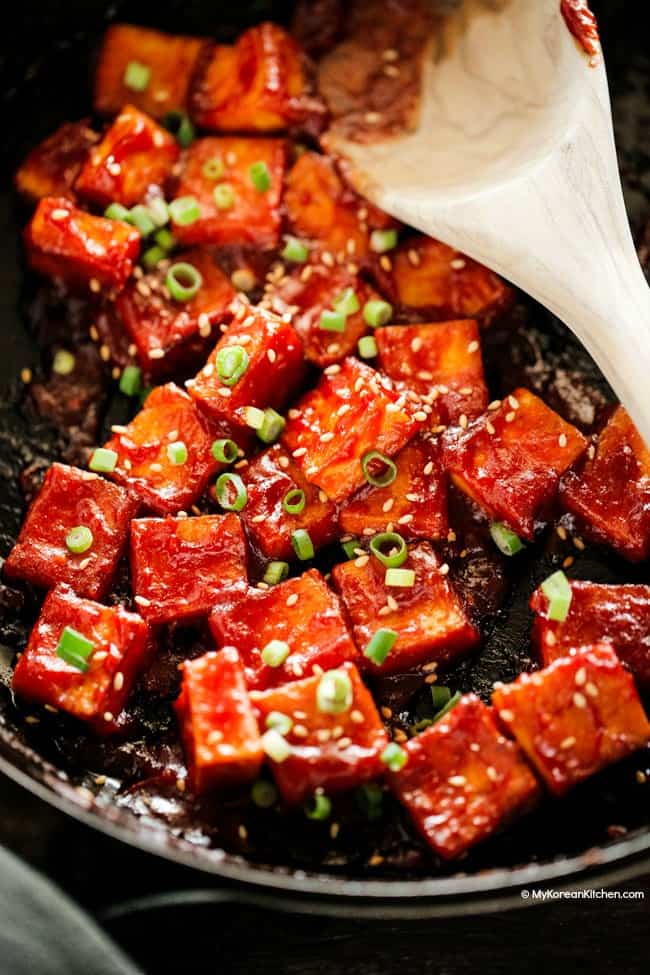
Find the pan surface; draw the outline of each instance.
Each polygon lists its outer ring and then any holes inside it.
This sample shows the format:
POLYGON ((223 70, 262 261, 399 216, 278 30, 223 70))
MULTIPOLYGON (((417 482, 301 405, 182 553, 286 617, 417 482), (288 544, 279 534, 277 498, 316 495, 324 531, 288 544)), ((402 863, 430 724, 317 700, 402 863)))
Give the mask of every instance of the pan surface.
MULTIPOLYGON (((295 908, 337 910, 351 898, 375 914, 442 913, 499 906, 514 899, 521 887, 598 883, 632 876, 650 863, 650 785, 640 784, 638 772, 650 775, 650 756, 645 751, 590 781, 561 802, 546 801, 539 810, 452 867, 434 863, 413 834, 400 811, 390 804, 380 824, 367 824, 352 802, 340 806, 341 832, 335 842, 323 825, 253 813, 236 796, 218 811, 188 805, 160 770, 174 768, 178 753, 168 717, 168 699, 150 709, 140 737, 126 743, 105 783, 97 784, 97 772, 106 768, 107 756, 63 724, 30 725, 7 691, 13 656, 21 647, 38 606, 37 594, 0 585, 0 769, 42 797, 83 820, 130 843, 229 880, 256 885, 258 899, 283 891, 295 908), (124 790, 117 780, 140 783, 124 790), (241 835, 242 816, 247 816, 245 836, 241 835)), ((26 150, 64 121, 89 115, 92 54, 108 18, 228 39, 263 16, 287 21, 288 4, 243 3, 236 19, 231 6, 167 2, 153 13, 145 3, 68 3, 60 8, 31 0, 20 7, 23 19, 0 62, 5 125, 0 156, 2 166, 0 300, 2 323, 0 331, 0 555, 6 555, 16 535, 28 496, 46 465, 61 455, 73 461, 78 446, 100 440, 107 424, 119 421, 126 404, 106 395, 106 383, 90 348, 87 368, 104 407, 100 416, 83 406, 74 445, 59 433, 49 408, 47 377, 52 340, 88 339, 84 309, 65 304, 23 272, 19 234, 26 217, 10 189, 11 173, 26 150), (44 390, 36 401, 19 380, 22 368, 30 367, 44 390)), ((485 352, 493 394, 521 383, 539 391, 549 403, 588 432, 598 424, 611 397, 600 375, 562 325, 524 299, 508 322, 487 334, 485 352)), ((530 666, 528 594, 568 552, 551 532, 518 561, 516 579, 501 562, 486 560, 479 544, 465 583, 475 598, 484 589, 498 606, 481 653, 447 673, 445 684, 487 695, 494 680, 508 680, 530 666)), ((631 220, 640 236, 650 209, 650 59, 622 1, 597 4, 612 88, 622 170, 631 220)), ((589 546, 585 552, 572 551, 574 577, 604 581, 649 581, 648 566, 632 568, 609 553, 589 546)), ((380 697, 410 715, 418 715, 418 697, 400 682, 377 689, 380 697)), ((201 633, 175 634, 193 648, 201 645, 201 633)), ((173 649, 167 646, 168 663, 175 664, 173 649)))

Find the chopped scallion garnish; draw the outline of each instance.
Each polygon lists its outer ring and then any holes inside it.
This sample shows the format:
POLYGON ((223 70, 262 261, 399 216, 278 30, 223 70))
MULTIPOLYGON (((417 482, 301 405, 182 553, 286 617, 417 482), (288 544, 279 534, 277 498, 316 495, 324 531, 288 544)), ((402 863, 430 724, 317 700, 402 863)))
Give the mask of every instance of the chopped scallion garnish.
POLYGON ((383 790, 379 784, 371 782, 363 785, 356 790, 355 795, 356 802, 369 821, 374 821, 380 818, 382 814, 383 798, 383 790))
POLYGON ((308 259, 309 251, 308 247, 301 241, 295 237, 289 236, 285 238, 285 245, 280 255, 286 260, 298 263, 304 263, 308 259))
POLYGON ((261 779, 254 783, 251 789, 251 799, 256 806, 264 809, 269 808, 274 805, 277 800, 278 796, 277 790, 273 784, 267 780, 261 779))
POLYGON ((320 329, 333 332, 342 333, 345 331, 346 323, 346 318, 345 313, 327 309, 322 311, 319 322, 320 329))
POLYGON ((281 763, 287 759, 291 754, 292 750, 290 745, 278 730, 271 728, 261 736, 261 742, 263 750, 268 757, 273 761, 277 763, 281 763))
POLYGON ((355 558, 357 554, 355 549, 358 549, 360 545, 358 538, 352 538, 341 543, 344 552, 347 558, 350 559, 355 558))
POLYGON ((141 203, 131 208, 129 215, 129 222, 135 226, 143 237, 147 237, 155 231, 156 226, 148 208, 141 203))
POLYGON ((383 664, 394 645, 397 639, 398 635, 395 631, 387 628, 381 628, 376 631, 364 650, 364 656, 380 667, 383 664))
POLYGON ((266 729, 275 730, 279 735, 286 736, 293 726, 293 721, 291 717, 283 712, 275 711, 270 711, 266 717, 265 722, 266 729))
POLYGON ((167 259, 167 253, 162 247, 155 245, 146 250, 142 255, 142 263, 147 271, 153 271, 161 261, 167 259))
POLYGON ((297 556, 301 561, 305 561, 314 557, 315 553, 314 546, 308 531, 304 529, 297 529, 291 533, 291 539, 292 545, 297 556))
POLYGON ((157 228, 162 228, 168 223, 170 218, 169 209, 166 203, 163 199, 158 197, 153 199, 148 203, 147 208, 151 218, 157 228))
POLYGON ((231 472, 225 472, 219 476, 216 482, 214 491, 216 499, 221 507, 225 510, 230 511, 241 511, 245 506, 248 498, 246 488, 240 476, 231 472))
POLYGON ((288 563, 281 561, 270 561, 267 566, 262 580, 268 585, 276 585, 288 577, 289 569, 288 563))
POLYGON ((513 556, 522 550, 525 547, 519 537, 504 524, 500 522, 493 522, 490 526, 490 534, 495 544, 502 553, 508 556, 513 556))
POLYGON ((149 66, 135 60, 128 63, 124 72, 123 81, 124 86, 135 92, 141 92, 145 91, 149 84, 151 77, 151 70, 149 66))
POLYGON ((169 460, 173 465, 178 466, 185 464, 188 458, 188 451, 184 441, 176 441, 167 445, 167 456, 169 460))
POLYGON ((181 111, 176 110, 166 114, 163 120, 164 125, 175 137, 177 141, 183 148, 187 148, 192 142, 195 136, 195 128, 188 115, 181 111))
MULTIPOLYGON (((448 698, 439 708, 435 714, 432 723, 436 722, 446 715, 450 711, 454 708, 456 704, 460 701, 462 696, 460 691, 456 691, 452 696, 448 688, 438 688, 438 690, 443 690, 447 692, 448 698)), ((434 704, 434 708, 438 706, 434 697, 433 692, 435 689, 435 684, 432 688, 432 698, 434 704)))
POLYGON ((384 253, 394 248, 397 244, 398 235, 396 229, 390 229, 386 230, 373 230, 370 236, 370 249, 376 253, 384 253))
POLYGON ((216 206, 219 210, 225 211, 230 209, 234 206, 236 198, 233 187, 228 183, 220 183, 213 189, 213 199, 216 206))
POLYGON ((65 349, 58 349, 54 356, 52 364, 52 369, 55 374, 64 376, 69 375, 74 371, 76 360, 75 355, 65 349))
POLYGON ((176 239, 168 228, 162 228, 154 234, 154 239, 157 245, 166 253, 170 252, 176 245, 176 239))
POLYGON ((242 409, 244 421, 248 427, 257 431, 261 430, 264 423, 265 415, 264 411, 254 406, 247 406, 242 409))
POLYGON ((72 627, 66 626, 62 632, 56 648, 56 654, 68 664, 83 672, 88 671, 88 660, 94 649, 94 643, 88 639, 72 627))
POLYGON ((408 758, 407 752, 396 743, 391 741, 383 750, 380 757, 382 763, 386 765, 390 771, 395 772, 400 771, 406 763, 408 758))
POLYGON ((299 514, 304 510, 306 503, 306 497, 305 492, 301 489, 295 488, 288 491, 283 500, 283 507, 286 513, 294 515, 299 514))
POLYGON ((249 364, 249 356, 243 346, 237 345, 229 345, 220 349, 216 357, 216 367, 218 376, 221 382, 226 386, 231 387, 235 385, 247 371, 249 364))
POLYGON ((316 701, 318 710, 323 713, 334 714, 342 713, 350 709, 353 701, 353 691, 351 681, 345 670, 329 670, 322 675, 316 690, 316 701))
POLYGON ((271 186, 271 176, 267 164, 262 160, 254 162, 250 167, 249 172, 251 182, 258 192, 267 192, 271 186))
POLYGON ((74 526, 68 533, 65 540, 66 546, 71 553, 76 554, 83 554, 91 548, 94 540, 92 532, 87 526, 74 526))
POLYGON ((415 584, 415 571, 411 569, 395 568, 387 568, 385 575, 385 585, 388 587, 413 588, 415 584))
POLYGON ((177 262, 169 267, 165 279, 165 284, 172 298, 180 302, 187 302, 196 296, 203 283, 202 275, 193 265, 186 262, 177 262))
POLYGON ((408 556, 408 552, 406 542, 402 536, 395 532, 381 532, 372 537, 370 544, 370 549, 374 556, 387 568, 399 568, 406 560, 408 556))
POLYGON ((393 314, 393 308, 387 301, 377 299, 367 301, 363 309, 363 316, 365 321, 370 327, 375 328, 385 325, 389 322, 393 314))
POLYGON ((358 353, 361 358, 366 359, 370 359, 375 358, 378 354, 378 348, 376 340, 373 336, 363 336, 358 342, 358 353))
POLYGON ((264 412, 264 419, 262 425, 257 431, 259 439, 268 444, 273 443, 278 439, 286 426, 286 422, 283 417, 272 408, 267 408, 264 412))
POLYGON ((227 439, 218 439, 212 445, 211 452, 214 459, 221 463, 230 464, 234 462, 237 458, 239 450, 238 446, 233 440, 227 439))
POLYGON ((558 622, 564 622, 568 615, 572 599, 572 592, 570 584, 564 572, 559 570, 548 577, 541 585, 541 589, 548 600, 547 619, 558 622))
POLYGON ((305 803, 304 807, 305 815, 310 819, 320 821, 328 819, 331 813, 332 804, 328 797, 321 793, 316 793, 305 803))
POLYGON ((168 207, 170 216, 174 223, 180 226, 186 226, 191 224, 200 218, 201 213, 199 204, 195 197, 189 195, 173 200, 168 207))
POLYGON ((141 375, 141 369, 134 365, 127 365, 123 370, 120 379, 119 388, 122 393, 127 396, 135 396, 139 394, 142 388, 141 375))
POLYGON ((376 450, 372 450, 365 453, 361 459, 361 464, 364 476, 367 482, 375 487, 385 487, 390 485, 395 479, 397 475, 397 468, 394 462, 387 456, 376 450))
POLYGON ((105 448, 96 448, 91 457, 89 463, 89 470, 101 473, 110 473, 114 471, 118 460, 118 454, 113 450, 105 448))
POLYGON ((115 201, 109 205, 104 212, 104 217, 108 219, 125 222, 130 222, 130 210, 115 201))
POLYGON ((353 314, 360 309, 360 304, 357 295, 352 287, 347 287, 333 302, 333 306, 334 310, 341 313, 346 316, 353 314))
POLYGON ((202 171, 203 176, 208 179, 215 180, 221 179, 223 177, 225 170, 224 164, 222 160, 218 155, 210 158, 203 164, 202 171))
POLYGON ((262 661, 266 665, 273 668, 277 668, 283 664, 287 658, 290 652, 290 646, 284 641, 275 639, 267 643, 261 652, 262 661))

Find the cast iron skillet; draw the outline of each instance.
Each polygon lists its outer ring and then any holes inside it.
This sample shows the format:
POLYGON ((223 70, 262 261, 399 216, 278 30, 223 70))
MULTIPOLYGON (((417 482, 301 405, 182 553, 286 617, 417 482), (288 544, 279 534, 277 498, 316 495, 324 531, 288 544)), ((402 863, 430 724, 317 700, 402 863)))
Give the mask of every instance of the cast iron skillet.
MULTIPOLYGON (((487 843, 460 864, 450 866, 395 864, 373 871, 359 855, 335 856, 320 836, 318 860, 284 849, 288 832, 255 850, 206 850, 115 803, 95 800, 83 775, 68 775, 56 750, 46 749, 15 706, 8 689, 11 660, 25 633, 24 606, 3 590, 0 614, 0 769, 32 792, 80 820, 133 845, 207 872, 220 880, 208 897, 220 898, 225 884, 233 896, 295 909, 335 913, 349 910, 377 916, 426 916, 492 909, 521 903, 522 888, 599 885, 629 878, 650 865, 650 785, 640 785, 638 773, 646 771, 650 761, 645 751, 587 783, 561 802, 546 801, 538 812, 487 843)), ((286 22, 290 5, 256 2, 233 5, 169 0, 150 11, 145 3, 125 0, 109 5, 81 0, 61 4, 22 0, 21 21, 0 61, 0 96, 4 104, 0 162, 2 167, 0 293, 0 380, 3 390, 0 420, 0 553, 5 556, 15 537, 24 507, 18 476, 25 467, 47 463, 58 455, 61 445, 47 418, 25 411, 19 373, 27 365, 37 368, 43 356, 37 329, 26 327, 27 311, 34 308, 33 285, 22 269, 19 229, 26 217, 10 190, 11 173, 26 150, 64 121, 89 115, 92 52, 108 20, 119 19, 183 33, 199 33, 229 39, 245 26, 267 16, 286 22)), ((593 365, 560 323, 525 301, 515 313, 523 324, 507 332, 498 329, 485 340, 491 386, 495 394, 521 383, 539 391, 550 403, 589 432, 611 395, 593 365)), ((650 211, 650 117, 647 111, 650 65, 640 32, 624 12, 625 0, 597 3, 613 91, 621 161, 631 218, 639 234, 650 211)), ((567 554, 551 532, 517 562, 517 575, 509 579, 509 596, 478 656, 454 669, 446 682, 464 691, 473 689, 486 696, 494 679, 508 680, 530 666, 528 596, 553 565, 567 554)), ((589 547, 585 553, 574 552, 573 576, 600 581, 649 581, 647 565, 633 569, 607 552, 589 547)))

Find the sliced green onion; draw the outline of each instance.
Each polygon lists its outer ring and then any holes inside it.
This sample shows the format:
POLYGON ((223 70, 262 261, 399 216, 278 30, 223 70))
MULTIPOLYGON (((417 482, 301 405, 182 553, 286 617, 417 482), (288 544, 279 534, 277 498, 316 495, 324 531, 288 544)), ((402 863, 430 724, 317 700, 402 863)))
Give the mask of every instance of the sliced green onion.
POLYGON ((325 820, 330 817, 332 805, 328 797, 321 793, 316 793, 305 803, 304 807, 305 815, 311 820, 315 820, 320 821, 325 820))
POLYGON ((434 710, 437 712, 448 703, 452 696, 449 687, 434 684, 431 688, 431 697, 434 710))
POLYGON ((147 207, 139 203, 130 210, 130 221, 139 231, 143 237, 147 237, 156 230, 156 226, 147 207))
POLYGON ((110 473, 114 471, 118 460, 118 454, 113 450, 105 448, 96 448, 91 457, 89 463, 89 470, 102 473, 110 473))
POLYGON ((391 741, 384 749, 381 754, 380 759, 393 773, 401 770, 407 762, 408 756, 407 752, 396 743, 391 741))
POLYGON ((541 589, 548 600, 547 616, 549 620, 562 622, 566 620, 572 600, 572 592, 570 584, 564 572, 559 570, 548 577, 541 585, 541 589))
POLYGON ((216 186, 213 191, 213 199, 216 206, 219 210, 229 210, 234 206, 236 198, 233 187, 228 183, 221 183, 216 186))
POLYGON ((397 244, 398 237, 396 228, 386 230, 373 230, 370 236, 370 247, 373 252, 378 253, 384 253, 394 248, 397 244))
POLYGON ((94 644, 84 636, 72 627, 66 626, 62 632, 56 648, 56 654, 67 663, 79 670, 84 672, 88 670, 88 660, 94 649, 94 644))
POLYGON ((490 534, 495 544, 502 553, 508 556, 513 556, 522 550, 525 547, 519 537, 504 524, 500 522, 493 522, 490 526, 490 534))
POLYGON ((146 250, 142 255, 141 259, 143 264, 148 271, 153 271, 161 261, 167 259, 167 253, 162 247, 155 245, 146 250))
POLYGON ((340 333, 345 332, 346 322, 346 317, 344 313, 327 309, 322 311, 319 322, 319 328, 323 330, 340 333))
POLYGON ((256 190, 260 192, 267 192, 271 186, 271 176, 267 164, 262 159, 253 163, 249 169, 249 175, 252 183, 256 190))
POLYGON ((361 358, 368 359, 375 358, 378 354, 378 348, 376 340, 373 336, 363 336, 358 342, 358 353, 361 358))
POLYGON ((130 396, 134 396, 138 395, 141 389, 141 369, 134 365, 127 365, 123 370, 120 378, 119 387, 120 391, 125 395, 130 396))
POLYGON ((176 441, 167 445, 167 456, 169 460, 173 465, 178 466, 185 464, 188 458, 188 451, 186 445, 183 441, 176 441))
POLYGON ((379 533, 372 537, 370 544, 370 549, 374 556, 387 568, 399 568, 406 560, 408 556, 408 552, 406 542, 402 536, 395 532, 384 532, 379 533), (386 548, 390 549, 386 552, 386 548))
POLYGON ((284 418, 272 408, 267 408, 264 412, 264 419, 262 425, 257 431, 259 439, 268 444, 273 443, 278 439, 286 426, 286 422, 284 418))
POLYGON ((295 552, 298 558, 302 561, 308 560, 314 557, 315 553, 314 546, 308 531, 304 529, 297 529, 291 533, 291 541, 295 552))
POLYGON ((183 148, 187 148, 192 142, 195 136, 195 128, 188 115, 181 111, 175 110, 166 114, 163 120, 163 124, 175 137, 177 141, 183 148))
POLYGON ((291 746, 282 735, 277 730, 272 728, 264 733, 261 737, 261 742, 263 750, 268 757, 273 761, 277 763, 282 763, 289 757, 292 751, 291 746))
POLYGON ((376 450, 372 450, 365 453, 361 459, 361 464, 364 476, 367 482, 375 487, 385 487, 390 485, 395 479, 397 475, 397 468, 394 462, 387 456, 376 450), (376 467, 380 465, 382 469, 382 473, 376 474, 372 473, 372 467, 376 467))
POLYGON ((251 789, 251 798, 253 802, 257 807, 265 809, 273 806, 277 800, 278 796, 277 790, 273 784, 266 780, 260 779, 254 783, 251 789))
POLYGON ((157 245, 166 253, 170 252, 176 245, 176 239, 170 230, 166 228, 162 228, 154 234, 154 239, 157 245))
POLYGON ((411 569, 393 568, 387 568, 384 581, 387 587, 413 588, 415 584, 415 571, 411 569))
POLYGON ((275 730, 279 735, 286 736, 293 726, 293 721, 291 717, 283 712, 276 711, 272 711, 266 716, 265 723, 265 727, 270 730, 275 730))
POLYGON ((299 514, 304 510, 306 503, 306 497, 305 493, 302 489, 294 488, 287 492, 283 500, 283 509, 289 514, 299 514))
POLYGON ((170 218, 169 209, 165 201, 159 197, 151 200, 147 207, 150 216, 154 223, 156 228, 162 228, 168 223, 170 218))
POLYGON ((386 628, 381 628, 376 631, 364 650, 364 656, 379 666, 383 665, 398 637, 397 631, 386 628))
POLYGON ((218 477, 215 486, 215 495, 218 502, 223 509, 229 511, 241 511, 246 504, 248 496, 246 488, 240 476, 231 472, 225 472, 218 477), (233 490, 235 494, 234 499, 232 499, 232 494, 233 490))
POLYGON ((344 552, 347 558, 350 559, 355 558, 357 554, 355 550, 359 548, 360 544, 359 539, 353 538, 348 540, 341 543, 344 552))
POLYGON ((360 309, 360 304, 357 295, 352 287, 347 287, 333 302, 333 306, 334 310, 341 313, 346 316, 353 314, 360 309))
POLYGON ((189 196, 180 197, 172 201, 168 207, 171 218, 176 225, 183 226, 190 225, 200 218, 201 213, 199 204, 195 197, 188 195, 189 196))
POLYGON ((273 639, 261 651, 262 660, 265 665, 275 668, 281 666, 285 661, 289 655, 290 651, 289 645, 284 641, 273 639))
POLYGON ((248 406, 243 409, 243 413, 244 423, 252 429, 258 431, 262 429, 264 423, 265 417, 264 411, 256 407, 248 406))
POLYGON ((231 277, 231 281, 234 287, 238 290, 246 292, 252 291, 257 286, 257 279, 253 271, 248 268, 242 267, 232 272, 231 277))
POLYGON ((381 818, 383 810, 383 789, 376 783, 371 782, 359 787, 355 792, 355 799, 361 810, 369 821, 374 821, 381 818))
POLYGON ((322 713, 335 714, 342 713, 350 709, 353 701, 353 691, 351 681, 347 673, 342 670, 329 670, 322 675, 316 690, 316 701, 318 710, 322 713))
POLYGON ((309 253, 309 249, 303 242, 292 236, 288 236, 285 240, 285 245, 280 255, 286 260, 298 263, 304 263, 308 259, 309 253))
POLYGON ((289 569, 288 563, 281 561, 270 561, 267 566, 262 580, 268 585, 276 585, 288 577, 289 569))
POLYGON ((365 303, 363 310, 363 316, 365 321, 370 327, 375 328, 385 325, 389 322, 393 314, 393 308, 388 302, 378 299, 372 299, 365 303))
POLYGON ((218 155, 209 159, 203 164, 202 171, 203 176, 208 179, 213 180, 221 179, 224 174, 225 170, 224 164, 222 160, 218 155))
MULTIPOLYGON (((434 716, 432 723, 436 722, 446 715, 450 711, 454 708, 456 704, 460 701, 462 696, 460 691, 456 691, 453 695, 449 696, 448 700, 440 708, 434 716)), ((434 707, 436 706, 434 700, 434 707)), ((449 691, 446 687, 445 690, 449 691)))
POLYGON ((66 546, 71 553, 76 554, 82 554, 90 549, 94 540, 92 532, 87 526, 74 526, 68 533, 65 540, 66 546))
POLYGON ((58 375, 66 376, 74 372, 76 360, 74 354, 64 349, 60 349, 54 354, 52 365, 52 370, 58 375))
POLYGON ((124 86, 135 92, 141 92, 145 91, 149 84, 151 77, 151 70, 149 66, 137 61, 130 61, 127 65, 123 77, 123 82, 124 86))
POLYGON ((104 210, 104 217, 108 219, 125 222, 130 222, 130 211, 122 205, 116 202, 113 202, 104 210))
POLYGON ((249 366, 249 357, 245 349, 239 345, 228 345, 219 350, 216 357, 216 366, 218 377, 223 384, 229 387, 233 387, 246 372, 249 366))
POLYGON ((165 277, 165 284, 172 298, 180 302, 186 302, 192 299, 197 294, 203 283, 202 275, 194 266, 186 262, 178 262, 171 265, 165 277))
POLYGON ((233 440, 227 439, 218 439, 212 445, 211 452, 214 459, 221 463, 230 464, 234 462, 237 458, 239 451, 238 445, 233 440))

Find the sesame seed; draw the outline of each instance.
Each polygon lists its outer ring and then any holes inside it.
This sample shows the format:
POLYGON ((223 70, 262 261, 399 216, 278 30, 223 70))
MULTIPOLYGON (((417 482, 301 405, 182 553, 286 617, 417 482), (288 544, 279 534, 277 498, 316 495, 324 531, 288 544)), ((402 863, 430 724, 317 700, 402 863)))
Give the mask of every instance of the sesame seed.
POLYGON ((26 723, 31 725, 35 725, 40 723, 40 720, 37 716, 29 715, 24 719, 26 723))
POLYGON ((498 409, 501 405, 501 400, 496 400, 492 401, 488 406, 487 409, 491 411, 494 410, 498 409))
POLYGON ((292 729, 292 734, 299 738, 306 738, 309 734, 308 730, 304 725, 300 724, 295 724, 292 729))
MULTIPOLYGON (((161 348, 155 348, 150 350, 148 354, 149 359, 153 359, 155 360, 162 359, 165 355, 165 350, 161 348)), ((101 355, 101 349, 100 352, 101 355)))
POLYGON ((277 352, 273 349, 269 349, 267 352, 267 357, 270 363, 275 363, 277 356, 277 352))
POLYGON ((585 686, 585 691, 588 696, 595 698, 599 696, 599 692, 597 686, 592 682, 587 682, 585 686))
POLYGON ((576 707, 583 709, 587 707, 587 699, 583 694, 579 692, 575 692, 573 696, 573 702, 576 707))
POLYGON ((423 345, 423 341, 421 337, 416 337, 411 340, 410 346, 412 351, 416 353, 422 349, 423 345))
POLYGON ((499 781, 499 776, 497 770, 492 766, 487 766, 486 771, 487 777, 493 782, 499 781))
POLYGON ((465 414, 461 414, 459 418, 459 424, 462 429, 467 429, 468 425, 468 418, 465 414))
POLYGON ((401 516, 398 520, 398 524, 403 525, 410 524, 414 519, 414 515, 410 513, 401 516))
POLYGON ((425 476, 429 476, 433 471, 434 466, 432 461, 430 461, 423 467, 423 472, 425 476))
POLYGON ((510 423, 514 421, 516 415, 514 411, 509 411, 505 416, 505 422, 510 423))
POLYGON ((55 221, 59 221, 65 219, 69 215, 69 211, 63 208, 56 208, 51 211, 50 218, 55 221))
POLYGON ((567 446, 567 438, 566 434, 562 433, 559 437, 558 439, 558 443, 561 448, 563 448, 567 446))
POLYGON ((569 557, 565 558, 562 564, 563 568, 568 568, 573 565, 573 564, 575 560, 573 556, 567 556, 569 557))
POLYGON ((292 607, 297 603, 299 598, 297 593, 293 593, 287 598, 286 603, 287 607, 292 607))
POLYGON ((366 113, 365 114, 364 118, 367 123, 372 125, 377 124, 381 121, 381 113, 371 111, 366 113))
POLYGON ((578 551, 583 551, 585 548, 585 544, 581 538, 576 536, 573 540, 573 544, 578 551))
POLYGON ((99 775, 95 777, 94 781, 96 785, 101 787, 105 784, 107 780, 105 775, 99 775))
POLYGON ((320 440, 325 443, 333 440, 335 436, 334 432, 327 432, 323 434, 322 433, 320 440))
POLYGON ((330 740, 331 736, 330 729, 323 728, 316 731, 316 738, 320 743, 324 743, 330 740))
POLYGON ((456 541, 457 536, 454 530, 450 529, 447 534, 447 541, 451 543, 452 542, 456 541))
POLYGON ((136 595, 134 600, 139 606, 147 607, 151 605, 151 601, 147 598, 141 595, 136 595))
POLYGON ((293 458, 299 458, 304 456, 307 452, 307 448, 303 447, 298 447, 292 453, 293 458))
POLYGON ((396 49, 392 48, 388 48, 382 51, 382 59, 388 62, 393 62, 399 60, 399 53, 396 49))
POLYGON ((472 354, 478 351, 480 347, 478 340, 474 340, 470 342, 467 348, 468 353, 472 354))
POLYGON ((645 784, 647 780, 646 774, 641 770, 636 770, 635 776, 637 783, 641 784, 645 784))
POLYGON ((490 421, 486 421, 486 430, 489 435, 494 435, 496 431, 494 426, 493 425, 490 421))
POLYGON ((379 262, 382 269, 389 272, 392 268, 392 261, 388 256, 384 254, 380 258, 379 262))
POLYGON ((105 722, 109 723, 113 721, 114 720, 114 716, 111 711, 106 711, 103 716, 105 722))
POLYGON ((462 775, 453 775, 448 778, 448 783, 455 787, 463 787, 466 783, 466 777, 462 775))
POLYGON ((387 720, 391 719, 393 715, 391 708, 383 705, 380 709, 380 712, 383 718, 387 720))
POLYGON ((500 715, 503 720, 507 722, 512 722, 514 719, 514 714, 511 710, 507 709, 503 709, 500 711, 500 715))
POLYGON ((364 723, 365 719, 363 713, 357 709, 353 709, 350 713, 349 717, 352 722, 358 724, 364 723))
POLYGON ((356 559, 354 563, 356 567, 361 568, 365 567, 369 561, 369 555, 365 554, 356 559))
POLYGON ((334 266, 335 263, 333 255, 328 251, 324 251, 321 255, 321 261, 325 266, 330 268, 334 266))
POLYGON ((567 532, 563 525, 558 525, 556 528, 556 532, 558 536, 561 540, 566 541, 567 537, 567 532))
POLYGON ((567 736, 560 744, 560 748, 566 750, 572 748, 576 743, 576 738, 573 736, 567 736))
POLYGON ((441 575, 445 576, 449 573, 450 569, 449 565, 447 563, 443 563, 440 567, 439 571, 441 575))
POLYGON ((552 646, 556 644, 556 638, 553 632, 549 631, 546 635, 545 642, 546 640, 547 645, 552 646))
POLYGON ((587 451, 587 455, 590 460, 592 460, 595 456, 596 450, 594 444, 590 445, 587 451))

